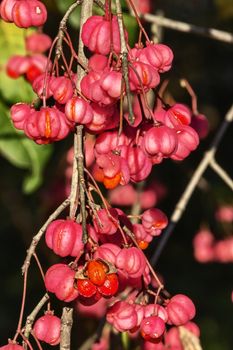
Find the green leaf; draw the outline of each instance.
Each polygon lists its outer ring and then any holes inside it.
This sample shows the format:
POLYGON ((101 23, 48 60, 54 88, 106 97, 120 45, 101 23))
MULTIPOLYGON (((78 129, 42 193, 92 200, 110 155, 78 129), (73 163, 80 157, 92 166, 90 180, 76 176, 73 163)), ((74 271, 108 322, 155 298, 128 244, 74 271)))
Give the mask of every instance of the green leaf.
POLYGON ((121 337, 123 348, 124 350, 128 350, 129 349, 130 341, 129 337, 127 332, 123 332, 121 333, 121 337))
POLYGON ((27 153, 30 159, 31 166, 30 173, 26 176, 25 177, 23 184, 23 191, 28 194, 33 192, 42 184, 43 180, 43 171, 47 163, 50 158, 52 151, 52 145, 38 145, 31 140, 26 138, 22 140, 22 142, 27 151, 27 153))
POLYGON ((137 41, 139 32, 138 27, 138 25, 136 19, 131 15, 127 14, 123 14, 123 16, 124 24, 126 28, 128 33, 129 41, 130 46, 134 46, 135 42, 137 41))
POLYGON ((7 107, 0 103, 0 154, 5 158, 12 164, 17 167, 28 170, 28 171, 23 182, 23 191, 28 194, 34 191, 41 185, 43 178, 43 170, 49 159, 52 151, 52 145, 36 145, 33 140, 27 139, 25 135, 21 132, 16 130, 12 124, 10 120, 8 111, 7 107))
POLYGON ((0 60, 0 93, 5 100, 11 103, 20 102, 18 101, 30 102, 35 96, 35 95, 30 85, 23 77, 16 79, 12 79, 8 77, 5 71, 5 67, 8 60, 11 56, 16 55, 26 55, 25 44, 24 38, 26 33, 25 30, 17 27, 13 24, 9 23, 5 23, 4 21, 0 20, 0 53, 1 51, 0 60))

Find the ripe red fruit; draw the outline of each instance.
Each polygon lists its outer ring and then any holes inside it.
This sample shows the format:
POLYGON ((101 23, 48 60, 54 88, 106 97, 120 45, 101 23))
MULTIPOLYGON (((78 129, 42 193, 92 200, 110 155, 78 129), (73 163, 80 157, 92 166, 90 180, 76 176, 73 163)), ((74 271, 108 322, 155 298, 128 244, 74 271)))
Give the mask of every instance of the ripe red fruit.
POLYGON ((98 286, 98 291, 104 296, 108 297, 112 296, 116 294, 118 290, 119 284, 118 278, 116 274, 114 273, 110 274, 107 274, 105 279, 104 284, 99 287, 98 286))
POLYGON ((89 261, 87 265, 87 273, 88 277, 92 283, 98 286, 100 286, 104 284, 106 277, 106 268, 103 263, 99 262, 101 261, 91 260, 93 261, 89 261))
POLYGON ((35 65, 31 65, 27 70, 26 75, 26 79, 31 83, 39 76, 43 73, 42 72, 40 68, 39 68, 35 65))
POLYGON ((45 55, 41 54, 34 54, 30 56, 28 56, 29 64, 28 68, 25 73, 26 79, 31 83, 33 83, 35 79, 39 77, 43 73, 45 72, 47 66, 50 69, 51 63, 45 55))
POLYGON ((118 186, 121 181, 122 177, 121 173, 117 173, 115 176, 110 178, 105 176, 103 180, 103 183, 106 189, 113 189, 118 186))
POLYGON ((37 320, 34 325, 33 330, 34 333, 38 340, 44 341, 45 342, 53 346, 54 346, 60 343, 60 339, 61 321, 58 317, 48 313, 38 319, 37 320))
POLYGON ((162 336, 165 330, 165 323, 160 317, 156 316, 152 316, 144 318, 141 324, 141 333, 143 338, 147 340, 156 339, 157 339, 162 336))
POLYGON ((77 282, 77 289, 80 295, 86 298, 90 298, 94 296, 95 295, 97 291, 97 287, 88 279, 78 279, 77 282))
POLYGON ((140 249, 144 250, 147 249, 147 248, 149 244, 148 242, 141 240, 142 241, 137 241, 138 245, 140 248, 140 249))
POLYGON ((6 72, 9 77, 13 79, 16 79, 22 75, 26 73, 30 66, 30 61, 29 57, 25 56, 16 55, 12 56, 11 56, 7 63, 6 68, 6 72))

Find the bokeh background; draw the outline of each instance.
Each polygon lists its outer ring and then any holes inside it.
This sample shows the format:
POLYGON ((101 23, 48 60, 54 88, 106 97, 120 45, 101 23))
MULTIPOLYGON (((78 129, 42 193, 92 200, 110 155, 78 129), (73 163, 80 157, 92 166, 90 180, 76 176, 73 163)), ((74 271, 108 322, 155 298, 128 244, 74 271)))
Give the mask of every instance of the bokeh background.
MULTIPOLYGON (((37 231, 51 212, 64 199, 66 158, 66 154, 72 143, 72 137, 48 147, 46 151, 36 148, 37 157, 30 155, 30 149, 35 150, 32 141, 28 144, 13 132, 6 120, 7 110, 12 103, 31 100, 32 92, 23 79, 12 81, 4 76, 4 64, 10 55, 22 52, 23 41, 15 33, 15 29, 8 30, 4 24, 0 23, 0 160, 0 207, 0 268, 2 279, 0 306, 0 333, 1 345, 5 344, 8 338, 13 337, 17 324, 21 301, 22 287, 21 266, 32 237, 37 231)), ((174 231, 157 265, 157 269, 163 277, 167 288, 171 293, 185 293, 193 299, 197 307, 196 321, 201 328, 201 339, 204 350, 231 350, 233 346, 233 306, 231 298, 233 287, 233 274, 232 263, 222 264, 218 263, 200 264, 194 259, 192 241, 195 234, 203 224, 209 227, 217 239, 223 238, 232 233, 232 227, 223 225, 216 220, 215 213, 220 206, 226 204, 233 205, 232 195, 227 187, 212 171, 208 170, 192 197, 183 218, 174 231)), ((163 29, 163 42, 172 48, 175 56, 173 68, 165 77, 169 79, 169 94, 174 100, 190 105, 190 98, 186 91, 180 87, 179 80, 184 77, 190 82, 198 97, 198 107, 200 112, 206 115, 210 124, 210 131, 208 137, 202 141, 197 151, 181 163, 166 161, 155 168, 149 180, 157 179, 166 190, 166 194, 158 204, 169 216, 189 180, 191 175, 211 141, 233 100, 233 45, 187 33, 163 29)), ((161 9, 166 17, 202 26, 233 32, 233 0, 155 0, 153 4, 153 13, 161 9)), ((44 31, 54 37, 63 12, 72 1, 64 0, 52 1, 44 1, 48 8, 49 16, 44 31)), ((35 263, 30 267, 26 311, 30 312, 44 292, 43 285, 35 263)), ((233 174, 232 162, 233 156, 232 126, 227 132, 215 157, 228 173, 233 174)), ((77 345, 95 328, 95 321, 82 319, 82 330, 78 319, 73 330, 77 336, 77 345)), ((45 270, 53 263, 57 261, 41 241, 37 253, 45 270)), ((74 43, 74 47, 78 47, 78 11, 71 18, 69 29, 74 43)), ((136 39, 135 22, 127 15, 125 18, 132 41, 136 39)), ((148 251, 149 257, 156 248, 156 243, 148 251)), ((145 24, 149 32, 151 25, 145 24)))

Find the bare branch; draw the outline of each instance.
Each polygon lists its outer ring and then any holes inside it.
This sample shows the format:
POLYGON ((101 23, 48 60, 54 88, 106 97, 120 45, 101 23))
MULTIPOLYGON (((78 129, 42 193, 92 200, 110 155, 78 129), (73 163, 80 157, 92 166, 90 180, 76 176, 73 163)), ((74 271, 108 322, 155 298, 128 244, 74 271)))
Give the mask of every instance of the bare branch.
MULTIPOLYGON (((93 2, 93 0, 84 0, 82 5, 81 8, 80 23, 80 27, 81 29, 83 25, 86 21, 92 14, 93 2)), ((78 55, 80 60, 87 66, 88 61, 85 55, 84 50, 84 45, 81 38, 81 31, 80 29, 79 36, 79 40, 78 55)), ((78 64, 77 71, 77 75, 78 77, 77 84, 76 88, 80 90, 80 83, 82 79, 82 78, 85 74, 85 72, 81 66, 79 65, 78 64)))
POLYGON ((60 350, 70 350, 71 336, 71 331, 73 323, 73 308, 64 307, 61 319, 61 329, 60 346, 60 350))
POLYGON ((41 309, 46 303, 49 299, 49 295, 46 293, 39 302, 27 318, 26 321, 24 333, 25 338, 28 338, 31 332, 33 323, 34 323, 35 319, 37 315, 41 309))
POLYGON ((153 23, 155 23, 160 26, 179 31, 184 32, 197 34, 205 37, 224 42, 232 44, 233 42, 233 34, 228 32, 223 31, 211 28, 206 28, 171 19, 163 17, 159 15, 145 14, 140 17, 142 18, 148 22, 153 23))
POLYGON ((183 214, 191 197, 191 196, 198 184, 202 176, 207 168, 211 163, 214 158, 216 152, 218 148, 219 144, 223 137, 226 131, 233 119, 233 104, 227 113, 223 122, 216 135, 208 151, 204 155, 201 161, 195 171, 185 190, 181 196, 172 214, 170 222, 166 229, 163 233, 155 251, 151 259, 152 266, 156 264, 174 228, 179 221, 183 214))
POLYGON ((74 136, 74 145, 73 149, 74 149, 73 161, 72 176, 71 181, 70 200, 70 218, 73 219, 75 218, 76 213, 78 205, 78 193, 79 185, 78 187, 79 177, 77 163, 78 146, 76 145, 78 144, 77 139, 77 134, 75 131, 74 136))
POLYGON ((219 176, 230 188, 233 192, 233 181, 226 171, 217 163, 215 159, 212 159, 210 163, 210 166, 219 176))
POLYGON ((79 190, 80 204, 80 208, 82 220, 82 237, 83 243, 86 243, 88 238, 87 232, 86 221, 86 200, 85 187, 84 166, 83 144, 83 125, 79 125, 78 127, 77 125, 77 160, 79 179, 79 190))
POLYGON ((134 124, 135 117, 134 116, 132 105, 131 95, 128 74, 129 76, 128 61, 128 52, 126 44, 125 36, 124 31, 123 18, 121 5, 120 0, 116 0, 116 9, 119 28, 120 36, 121 47, 122 65, 122 73, 125 84, 125 88, 128 102, 129 118, 130 124, 134 124))
POLYGON ((58 59, 59 59, 62 53, 62 44, 64 36, 64 33, 66 29, 66 25, 70 15, 76 8, 79 5, 84 1, 82 0, 78 0, 72 4, 68 9, 62 19, 59 26, 59 29, 57 37, 58 38, 56 46, 56 50, 55 54, 57 58, 58 59))
POLYGON ((94 0, 94 3, 104 11, 105 11, 105 7, 104 3, 100 0, 94 0))

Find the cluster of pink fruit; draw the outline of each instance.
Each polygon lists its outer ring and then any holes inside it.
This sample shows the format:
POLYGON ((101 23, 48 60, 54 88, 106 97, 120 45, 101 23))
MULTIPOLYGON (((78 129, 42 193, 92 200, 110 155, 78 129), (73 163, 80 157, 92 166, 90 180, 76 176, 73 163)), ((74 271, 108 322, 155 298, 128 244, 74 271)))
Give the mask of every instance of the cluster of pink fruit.
POLYGON ((42 74, 45 70, 48 63, 48 59, 43 53, 47 51, 50 47, 52 43, 51 38, 47 35, 43 33, 35 32, 25 37, 25 47, 28 55, 15 55, 11 56, 8 62, 7 61, 6 71, 9 77, 16 79, 20 77, 20 76, 24 76, 30 83, 33 83, 36 78, 42 74))
MULTIPOLYGON (((128 112, 124 113, 125 123, 120 137, 115 129, 119 127, 120 120, 119 101, 126 92, 122 84, 123 75, 120 57, 121 44, 117 17, 113 15, 111 22, 107 15, 105 17, 99 16, 93 16, 89 18, 82 28, 82 39, 85 45, 94 53, 88 62, 88 73, 81 79, 81 90, 79 94, 75 86, 76 76, 72 71, 66 73, 69 75, 57 76, 49 73, 50 66, 48 62, 46 72, 33 79, 32 85, 39 98, 46 98, 53 97, 54 105, 50 107, 44 105, 38 110, 31 106, 21 103, 14 105, 11 110, 11 114, 14 125, 39 144, 52 142, 63 139, 76 124, 83 124, 90 133, 101 134, 96 140, 95 150, 97 178, 103 182, 107 188, 113 188, 119 184, 127 184, 130 180, 137 182, 146 178, 151 171, 153 164, 158 164, 165 158, 181 160, 188 156, 197 146, 199 142, 198 135, 190 125, 191 121, 191 114, 187 107, 180 104, 152 111, 148 105, 145 96, 146 92, 158 86, 160 79, 160 73, 168 71, 171 67, 173 56, 171 49, 167 45, 147 42, 145 47, 137 45, 128 51, 129 81, 130 90, 133 95, 133 102, 134 122, 130 122, 128 112), (112 58, 113 51, 117 59, 112 58), (112 170, 108 170, 111 165, 112 170)), ((8 65, 8 70, 12 71, 12 67, 8 65)), ((128 35, 125 31, 125 41, 128 35)))
POLYGON ((173 327, 166 331, 166 324, 170 326, 179 326, 184 325, 188 327, 193 325, 194 334, 198 327, 194 323, 189 321, 195 316, 195 307, 191 300, 186 296, 181 294, 177 294, 169 300, 164 302, 164 306, 156 304, 150 304, 145 305, 141 304, 136 304, 131 301, 130 302, 124 301, 117 301, 107 312, 107 321, 111 324, 120 332, 129 331, 132 337, 140 333, 145 341, 142 349, 154 349, 158 350, 167 348, 171 349, 182 350, 183 348, 181 342, 178 347, 179 336, 175 332, 179 333, 177 327, 173 327))
MULTIPOLYGON (((81 29, 81 39, 92 54, 86 68, 86 75, 80 80, 68 64, 66 73, 59 75, 58 56, 53 64, 48 60, 39 67, 34 63, 35 54, 44 52, 52 43, 40 34, 35 34, 26 40, 27 50, 33 53, 25 57, 15 57, 10 59, 7 66, 7 73, 14 78, 24 75, 31 84, 41 103, 39 107, 23 103, 14 104, 11 109, 11 117, 15 127, 39 144, 46 144, 63 139, 81 123, 89 134, 94 135, 90 142, 84 143, 86 166, 90 166, 93 177, 89 177, 98 193, 95 180, 102 182, 107 189, 113 189, 120 184, 129 186, 130 182, 139 182, 147 178, 154 164, 161 163, 164 158, 183 160, 198 146, 199 140, 198 134, 190 124, 192 112, 182 104, 156 106, 152 109, 147 102, 147 93, 158 86, 160 82, 160 75, 171 68, 173 57, 172 51, 168 46, 147 41, 144 47, 141 42, 131 49, 127 43, 128 33, 124 32, 126 44, 128 48, 127 63, 129 92, 125 80, 121 49, 122 43, 117 16, 111 14, 106 10, 105 16, 90 16, 81 29), (128 107, 124 112, 120 107, 122 101, 130 93, 132 97, 133 118, 128 107)), ((57 298, 65 302, 77 301, 82 304, 88 306, 96 303, 102 299, 111 299, 111 305, 107 312, 107 321, 119 332, 128 331, 132 336, 140 334, 144 340, 144 348, 183 350, 177 327, 183 325, 198 337, 199 333, 197 326, 189 321, 195 316, 195 305, 186 295, 179 294, 170 298, 162 291, 163 287, 143 252, 154 237, 160 235, 168 223, 167 217, 162 211, 147 204, 144 212, 138 216, 138 222, 133 224, 122 210, 108 206, 107 202, 103 201, 104 209, 98 205, 86 206, 87 233, 88 239, 84 239, 83 226, 73 218, 54 220, 47 228, 45 238, 47 246, 60 256, 66 258, 66 262, 53 265, 45 273, 45 284, 47 291, 55 294, 57 298), (158 281, 154 291, 149 289, 153 283, 152 276, 158 281), (123 295, 127 289, 129 294, 126 300, 123 295), (155 303, 151 303, 151 296, 155 299, 155 303), (176 328, 165 329, 171 326, 176 328)), ((42 25, 46 18, 46 11, 39 1, 29 0, 4 0, 1 4, 1 17, 21 27, 42 25), (36 13, 42 21, 33 19, 36 13)), ((61 321, 48 310, 45 315, 35 322, 33 333, 36 338, 52 345, 59 344, 61 321)), ((0 350, 23 350, 16 344, 10 343, 0 350)), ((72 60, 78 58, 71 47, 72 60)))
POLYGON ((112 296, 130 286, 139 290, 141 289, 143 285, 148 286, 151 280, 145 256, 139 248, 132 246, 130 238, 125 237, 122 233, 122 226, 125 225, 134 235, 139 247, 146 248, 154 236, 159 235, 166 226, 168 221, 166 215, 160 210, 156 208, 147 210, 141 215, 142 224, 132 224, 127 217, 120 209, 110 208, 109 210, 103 209, 99 209, 92 221, 92 225, 88 224, 89 243, 85 247, 82 238, 82 226, 71 220, 55 220, 48 227, 46 233, 46 245, 58 255, 62 257, 72 256, 76 258, 74 263, 70 266, 63 264, 57 264, 50 267, 45 276, 45 284, 47 289, 51 292, 55 293, 58 298, 65 301, 71 301, 75 299, 79 296, 79 300, 89 305, 96 302, 103 296, 108 297, 112 296), (77 281, 76 285, 74 282, 75 278, 77 281))
POLYGON ((195 236, 193 242, 194 254, 195 258, 198 262, 205 263, 212 262, 229 263, 233 262, 233 238, 232 236, 225 238, 221 240, 216 240, 212 232, 208 230, 200 230, 195 236))
MULTIPOLYGON (((45 237, 46 243, 54 252, 62 257, 72 256, 77 258, 69 265, 61 263, 53 265, 47 271, 45 277, 45 285, 47 290, 55 294, 57 298, 66 302, 76 300, 87 307, 98 302, 102 298, 112 298, 107 313, 107 320, 119 332, 129 331, 130 336, 136 336, 140 334, 146 341, 144 345, 145 350, 150 344, 161 350, 165 345, 174 346, 180 341, 178 330, 174 327, 166 332, 166 325, 180 326, 184 325, 188 327, 191 319, 195 316, 195 308, 193 303, 187 296, 180 294, 176 295, 170 299, 160 297, 160 304, 146 302, 145 295, 138 292, 143 288, 148 288, 151 282, 151 278, 145 257, 141 250, 130 245, 130 238, 127 246, 122 248, 122 238, 119 231, 119 223, 126 225, 133 231, 139 224, 132 225, 122 211, 111 208, 110 217, 105 209, 100 209, 97 213, 99 219, 93 219, 93 225, 88 225, 88 230, 91 240, 85 248, 82 239, 82 229, 81 225, 71 220, 55 220, 48 226, 45 237), (126 301, 119 300, 120 295, 129 287, 136 291, 129 295, 126 301), (163 345, 163 338, 166 344, 163 345)), ((141 216, 142 221, 141 229, 149 235, 161 234, 161 229, 167 225, 167 218, 159 209, 151 209, 145 211, 141 216)), ((38 325, 48 319, 56 323, 57 316, 46 315, 37 320, 34 327, 34 332, 39 339, 54 345, 52 340, 41 336, 41 331, 38 325)), ((198 327, 194 324, 194 334, 198 327)), ((177 349, 182 349, 181 343, 177 349)))
POLYGON ((229 263, 233 262, 233 239, 232 235, 233 209, 233 205, 223 205, 218 208, 215 214, 216 219, 222 225, 226 232, 226 237, 220 240, 216 240, 213 233, 208 229, 202 229, 197 232, 193 240, 194 256, 197 261, 201 263, 217 262, 222 263, 229 263))

